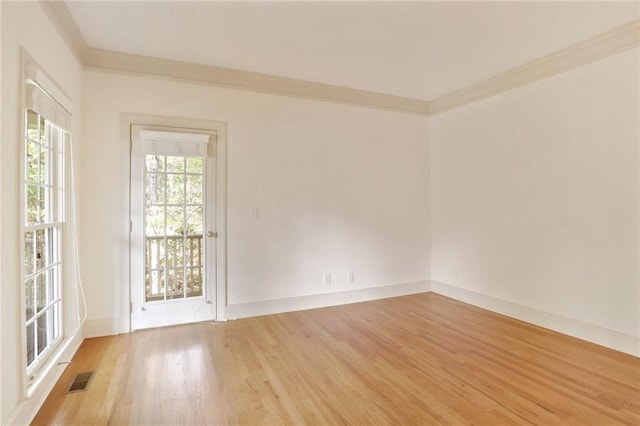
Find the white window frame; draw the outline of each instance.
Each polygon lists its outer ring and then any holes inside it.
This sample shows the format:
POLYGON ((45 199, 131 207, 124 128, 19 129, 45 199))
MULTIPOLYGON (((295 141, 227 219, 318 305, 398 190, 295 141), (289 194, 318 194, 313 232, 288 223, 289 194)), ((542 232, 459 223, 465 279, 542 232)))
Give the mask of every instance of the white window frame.
POLYGON ((30 383, 35 373, 58 346, 63 338, 62 313, 62 273, 64 257, 62 251, 64 216, 64 144, 68 133, 53 124, 32 109, 25 109, 24 113, 23 166, 22 237, 24 241, 22 248, 22 258, 24 263, 27 253, 27 244, 31 245, 31 261, 29 266, 23 263, 23 284, 25 294, 22 305, 27 309, 27 293, 31 290, 31 307, 35 308, 29 316, 25 315, 23 326, 25 335, 24 345, 27 351, 26 371, 30 383), (28 175, 27 145, 34 147, 47 154, 42 167, 38 167, 38 179, 41 174, 43 179, 31 180, 28 175), (38 135, 44 133, 44 143, 31 137, 27 129, 27 121, 30 114, 36 117, 38 135), (36 189, 38 205, 35 212, 35 221, 29 218, 29 198, 28 193, 30 187, 36 189), (46 339, 43 350, 39 352, 40 343, 38 329, 43 321, 47 330, 42 334, 46 339), (38 280, 43 277, 45 291, 44 300, 38 293, 38 280), (44 237, 44 250, 40 252, 36 247, 38 233, 44 237), (33 355, 29 364, 29 327, 33 327, 31 334, 33 355), (44 202, 44 212, 40 211, 40 201, 44 202), (28 232, 31 237, 29 242, 25 236, 28 232), (40 263, 38 256, 45 256, 40 263), (42 193, 44 200, 39 199, 42 193))
MULTIPOLYGON (((64 305, 64 297, 67 260, 65 254, 67 235, 65 213, 67 201, 66 190, 66 168, 68 160, 66 148, 70 146, 71 111, 71 102, 66 95, 31 57, 26 51, 22 50, 22 98, 20 116, 20 150, 21 155, 20 170, 20 213, 21 219, 20 256, 21 334, 21 344, 23 376, 23 397, 29 397, 47 375, 64 347, 66 315, 64 305), (55 335, 32 363, 28 365, 27 342, 27 328, 33 319, 27 317, 26 307, 27 297, 25 285, 28 279, 37 275, 34 267, 30 274, 25 265, 25 233, 49 228, 52 234, 57 234, 53 243, 57 251, 57 259, 41 270, 48 271, 50 282, 54 284, 52 291, 47 296, 47 310, 55 305, 55 328, 47 322, 48 331, 53 331, 55 335), (27 222, 27 141, 29 136, 27 130, 27 110, 34 111, 48 122, 46 126, 46 137, 51 140, 56 155, 51 157, 51 162, 55 162, 55 171, 51 170, 46 184, 50 194, 50 212, 46 222, 35 224, 27 222)), ((37 343, 34 341, 34 351, 37 355, 37 343)), ((34 247, 33 253, 34 257, 36 252, 34 247)))

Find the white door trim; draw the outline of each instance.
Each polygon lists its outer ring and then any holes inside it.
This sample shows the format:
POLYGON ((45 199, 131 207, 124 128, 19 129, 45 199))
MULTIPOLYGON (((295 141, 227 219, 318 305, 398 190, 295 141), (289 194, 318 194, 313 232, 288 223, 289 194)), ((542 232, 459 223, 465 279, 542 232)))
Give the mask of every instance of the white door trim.
POLYGON ((132 283, 131 270, 131 255, 132 235, 129 231, 132 218, 131 213, 131 126, 135 124, 152 126, 200 129, 208 131, 215 131, 217 135, 216 158, 216 189, 215 193, 216 215, 216 230, 217 234, 216 243, 216 286, 215 290, 216 298, 215 315, 217 322, 226 320, 227 293, 226 272, 226 144, 227 126, 226 122, 155 115, 128 113, 121 113, 121 140, 128 152, 129 166, 129 175, 126 181, 127 188, 124 190, 129 194, 128 201, 129 221, 126 225, 129 238, 126 272, 128 278, 127 282, 123 282, 120 289, 121 297, 120 315, 122 332, 131 332, 131 287, 132 283))

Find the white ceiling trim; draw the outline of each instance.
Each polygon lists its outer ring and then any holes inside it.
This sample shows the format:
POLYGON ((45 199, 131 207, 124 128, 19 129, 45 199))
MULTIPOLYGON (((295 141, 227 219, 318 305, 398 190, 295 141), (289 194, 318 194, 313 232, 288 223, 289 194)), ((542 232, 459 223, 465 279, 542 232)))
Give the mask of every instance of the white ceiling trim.
POLYGON ((98 49, 88 48, 83 57, 83 62, 86 68, 164 77, 225 87, 236 88, 272 94, 283 95, 328 101, 408 113, 427 114, 427 101, 348 88, 245 71, 189 63, 98 49))
POLYGON ((40 0, 40 3, 46 13, 78 61, 82 64, 82 58, 87 48, 86 42, 66 5, 63 1, 44 0, 40 0))
POLYGON ((430 101, 428 108, 430 115, 434 115, 537 81, 587 64, 639 46, 640 42, 640 20, 630 23, 557 52, 530 62, 469 86, 430 101))
POLYGON ((427 115, 435 115, 557 74, 601 59, 640 46, 640 19, 564 49, 430 101, 403 97, 252 72, 123 53, 87 47, 84 39, 64 2, 39 0, 43 7, 73 53, 86 68, 100 70, 148 75, 273 94, 291 96, 400 112, 427 115))

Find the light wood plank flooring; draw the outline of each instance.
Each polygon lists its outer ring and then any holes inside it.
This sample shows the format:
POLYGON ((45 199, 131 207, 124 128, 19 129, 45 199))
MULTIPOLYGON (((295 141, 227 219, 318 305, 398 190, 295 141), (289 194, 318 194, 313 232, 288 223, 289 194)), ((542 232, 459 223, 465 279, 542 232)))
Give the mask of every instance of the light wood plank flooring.
POLYGON ((430 293, 356 304, 238 320, 224 323, 203 323, 142 331, 124 335, 86 340, 35 418, 34 424, 90 425, 231 424, 253 425, 302 424, 408 425, 413 424, 439 424, 640 425, 640 359, 575 339, 430 293), (64 394, 75 373, 96 369, 96 375, 85 392, 64 394))

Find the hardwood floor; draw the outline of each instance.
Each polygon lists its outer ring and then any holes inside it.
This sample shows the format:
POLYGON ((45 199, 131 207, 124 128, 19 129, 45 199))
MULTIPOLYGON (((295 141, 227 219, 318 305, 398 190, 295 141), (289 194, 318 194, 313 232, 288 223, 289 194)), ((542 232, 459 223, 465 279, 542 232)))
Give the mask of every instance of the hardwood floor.
POLYGON ((95 425, 224 424, 345 424, 372 425, 443 424, 640 425, 640 359, 483 310, 431 293, 349 305, 231 321, 224 323, 203 323, 143 331, 132 334, 86 340, 39 412, 33 424, 95 425), (85 392, 63 394, 76 373, 93 370, 97 373, 85 392))

